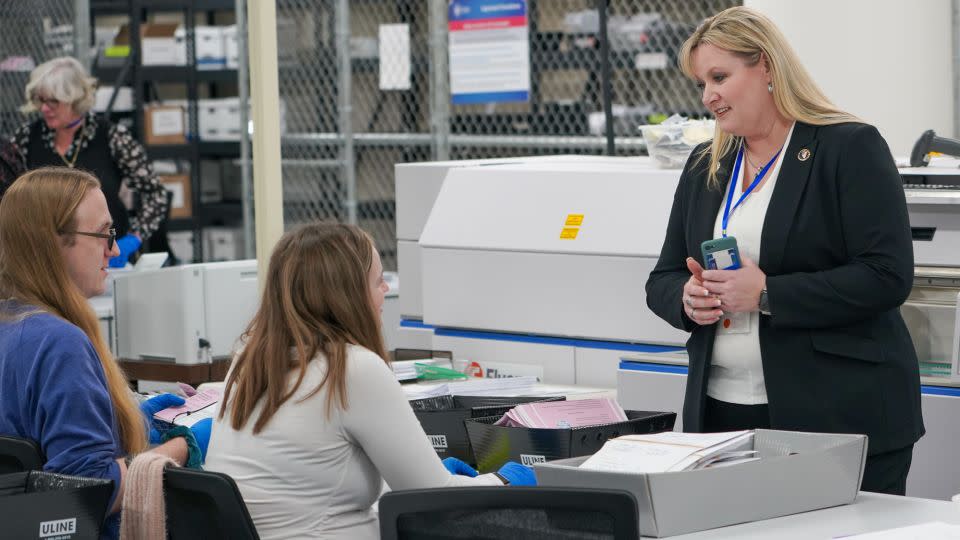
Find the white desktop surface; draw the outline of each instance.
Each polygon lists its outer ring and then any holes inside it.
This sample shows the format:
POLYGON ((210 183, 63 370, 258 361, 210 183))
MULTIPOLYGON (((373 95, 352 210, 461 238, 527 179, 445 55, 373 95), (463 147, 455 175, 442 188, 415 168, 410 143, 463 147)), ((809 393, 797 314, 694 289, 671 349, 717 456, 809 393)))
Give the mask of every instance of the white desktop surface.
MULTIPOLYGON (((936 521, 960 525, 960 504, 953 502, 861 492, 853 504, 835 507, 783 517, 668 537, 672 540, 715 540, 726 539, 749 540, 801 540, 830 539, 936 521)), ((789 486, 785 486, 784 496, 789 496, 789 486)))

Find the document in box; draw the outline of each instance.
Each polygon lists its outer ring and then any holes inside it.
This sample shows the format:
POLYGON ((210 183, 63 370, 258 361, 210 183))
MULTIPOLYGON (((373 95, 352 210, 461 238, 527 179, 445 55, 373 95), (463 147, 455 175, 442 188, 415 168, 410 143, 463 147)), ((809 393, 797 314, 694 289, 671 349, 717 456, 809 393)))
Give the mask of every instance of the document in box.
POLYGON ((203 419, 213 417, 218 409, 219 402, 222 398, 222 391, 218 388, 209 388, 198 392, 194 395, 186 399, 184 405, 164 409, 154 414, 154 418, 173 424, 190 426, 203 419))
POLYGON ((607 441, 599 451, 581 464, 581 468, 594 470, 639 473, 650 473, 689 470, 711 465, 715 462, 727 460, 737 462, 754 459, 752 430, 710 434, 668 432, 644 435, 628 435, 607 441))
POLYGON ((536 402, 519 405, 511 409, 499 420, 494 424, 500 426, 536 428, 571 428, 595 425, 600 425, 623 422, 628 420, 622 408, 613 400, 609 398, 599 398, 568 401, 544 402, 536 402))

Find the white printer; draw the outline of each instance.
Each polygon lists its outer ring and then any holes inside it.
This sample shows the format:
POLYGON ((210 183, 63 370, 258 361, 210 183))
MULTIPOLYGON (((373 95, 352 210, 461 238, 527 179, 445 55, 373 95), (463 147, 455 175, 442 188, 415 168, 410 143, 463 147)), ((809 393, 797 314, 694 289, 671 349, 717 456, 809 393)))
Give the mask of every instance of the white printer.
POLYGON ((118 358, 126 360, 165 361, 178 364, 201 364, 228 357, 232 354, 236 343, 255 313, 258 303, 257 260, 227 262, 196 264, 115 275, 114 281, 114 308, 118 358))

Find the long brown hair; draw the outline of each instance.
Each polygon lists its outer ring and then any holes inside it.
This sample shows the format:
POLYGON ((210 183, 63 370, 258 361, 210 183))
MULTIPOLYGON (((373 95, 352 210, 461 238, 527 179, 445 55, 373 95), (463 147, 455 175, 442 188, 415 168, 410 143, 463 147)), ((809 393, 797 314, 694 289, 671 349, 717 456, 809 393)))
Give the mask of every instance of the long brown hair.
MULTIPOLYGON (((823 125, 861 121, 858 117, 839 109, 829 100, 803 66, 798 56, 779 29, 769 18, 758 11, 747 7, 737 6, 725 10, 705 20, 684 43, 678 56, 678 64, 687 78, 696 79, 692 65, 692 55, 700 44, 709 44, 732 53, 741 58, 749 66, 755 65, 762 60, 766 61, 772 80, 774 101, 779 112, 786 118, 814 125, 823 125)), ((739 145, 739 138, 722 131, 717 123, 713 142, 696 159, 701 159, 709 150, 710 158, 708 185, 716 188, 720 185, 717 175, 720 160, 739 145)))
MULTIPOLYGON (((60 246, 75 241, 75 237, 59 235, 58 231, 75 229, 76 209, 90 190, 100 190, 100 182, 90 174, 65 167, 46 167, 27 172, 11 185, 0 201, 0 297, 37 309, 31 313, 45 312, 61 318, 78 327, 87 335, 97 353, 103 368, 119 431, 122 449, 130 455, 145 450, 147 444, 144 422, 121 369, 113 357, 102 335, 97 317, 88 301, 68 275, 60 246)), ((15 312, 2 314, 7 318, 22 316, 15 312)))
POLYGON ((373 263, 372 239, 358 227, 344 224, 318 222, 300 226, 283 235, 271 255, 260 306, 243 337, 244 346, 236 357, 226 383, 221 419, 229 406, 232 429, 241 430, 250 419, 259 400, 264 399, 263 407, 254 424, 253 434, 259 433, 280 407, 294 395, 303 381, 309 364, 319 352, 326 357, 327 369, 322 381, 304 399, 311 397, 323 387, 328 386, 326 401, 327 415, 335 404, 344 410, 349 406, 345 386, 347 366, 347 344, 360 345, 386 359, 378 315, 371 300, 368 274, 373 263), (287 375, 294 370, 299 371, 295 383, 288 388, 287 375))

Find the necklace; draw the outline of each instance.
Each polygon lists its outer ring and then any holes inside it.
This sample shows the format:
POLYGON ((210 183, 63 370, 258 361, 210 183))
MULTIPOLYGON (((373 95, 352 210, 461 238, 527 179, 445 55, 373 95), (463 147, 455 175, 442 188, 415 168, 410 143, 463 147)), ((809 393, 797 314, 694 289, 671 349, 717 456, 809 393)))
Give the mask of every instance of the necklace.
POLYGON ((754 176, 760 173, 764 166, 757 166, 749 156, 749 149, 746 150, 748 151, 744 153, 748 166, 754 169, 754 176))
MULTIPOLYGON (((68 168, 74 168, 78 158, 82 145, 85 125, 81 125, 80 129, 76 131, 81 135, 76 141, 76 147, 72 158, 69 160, 66 159, 65 154, 69 151, 70 147, 68 147, 64 154, 57 154, 68 168)), ((81 118, 81 122, 83 121, 81 118)))

